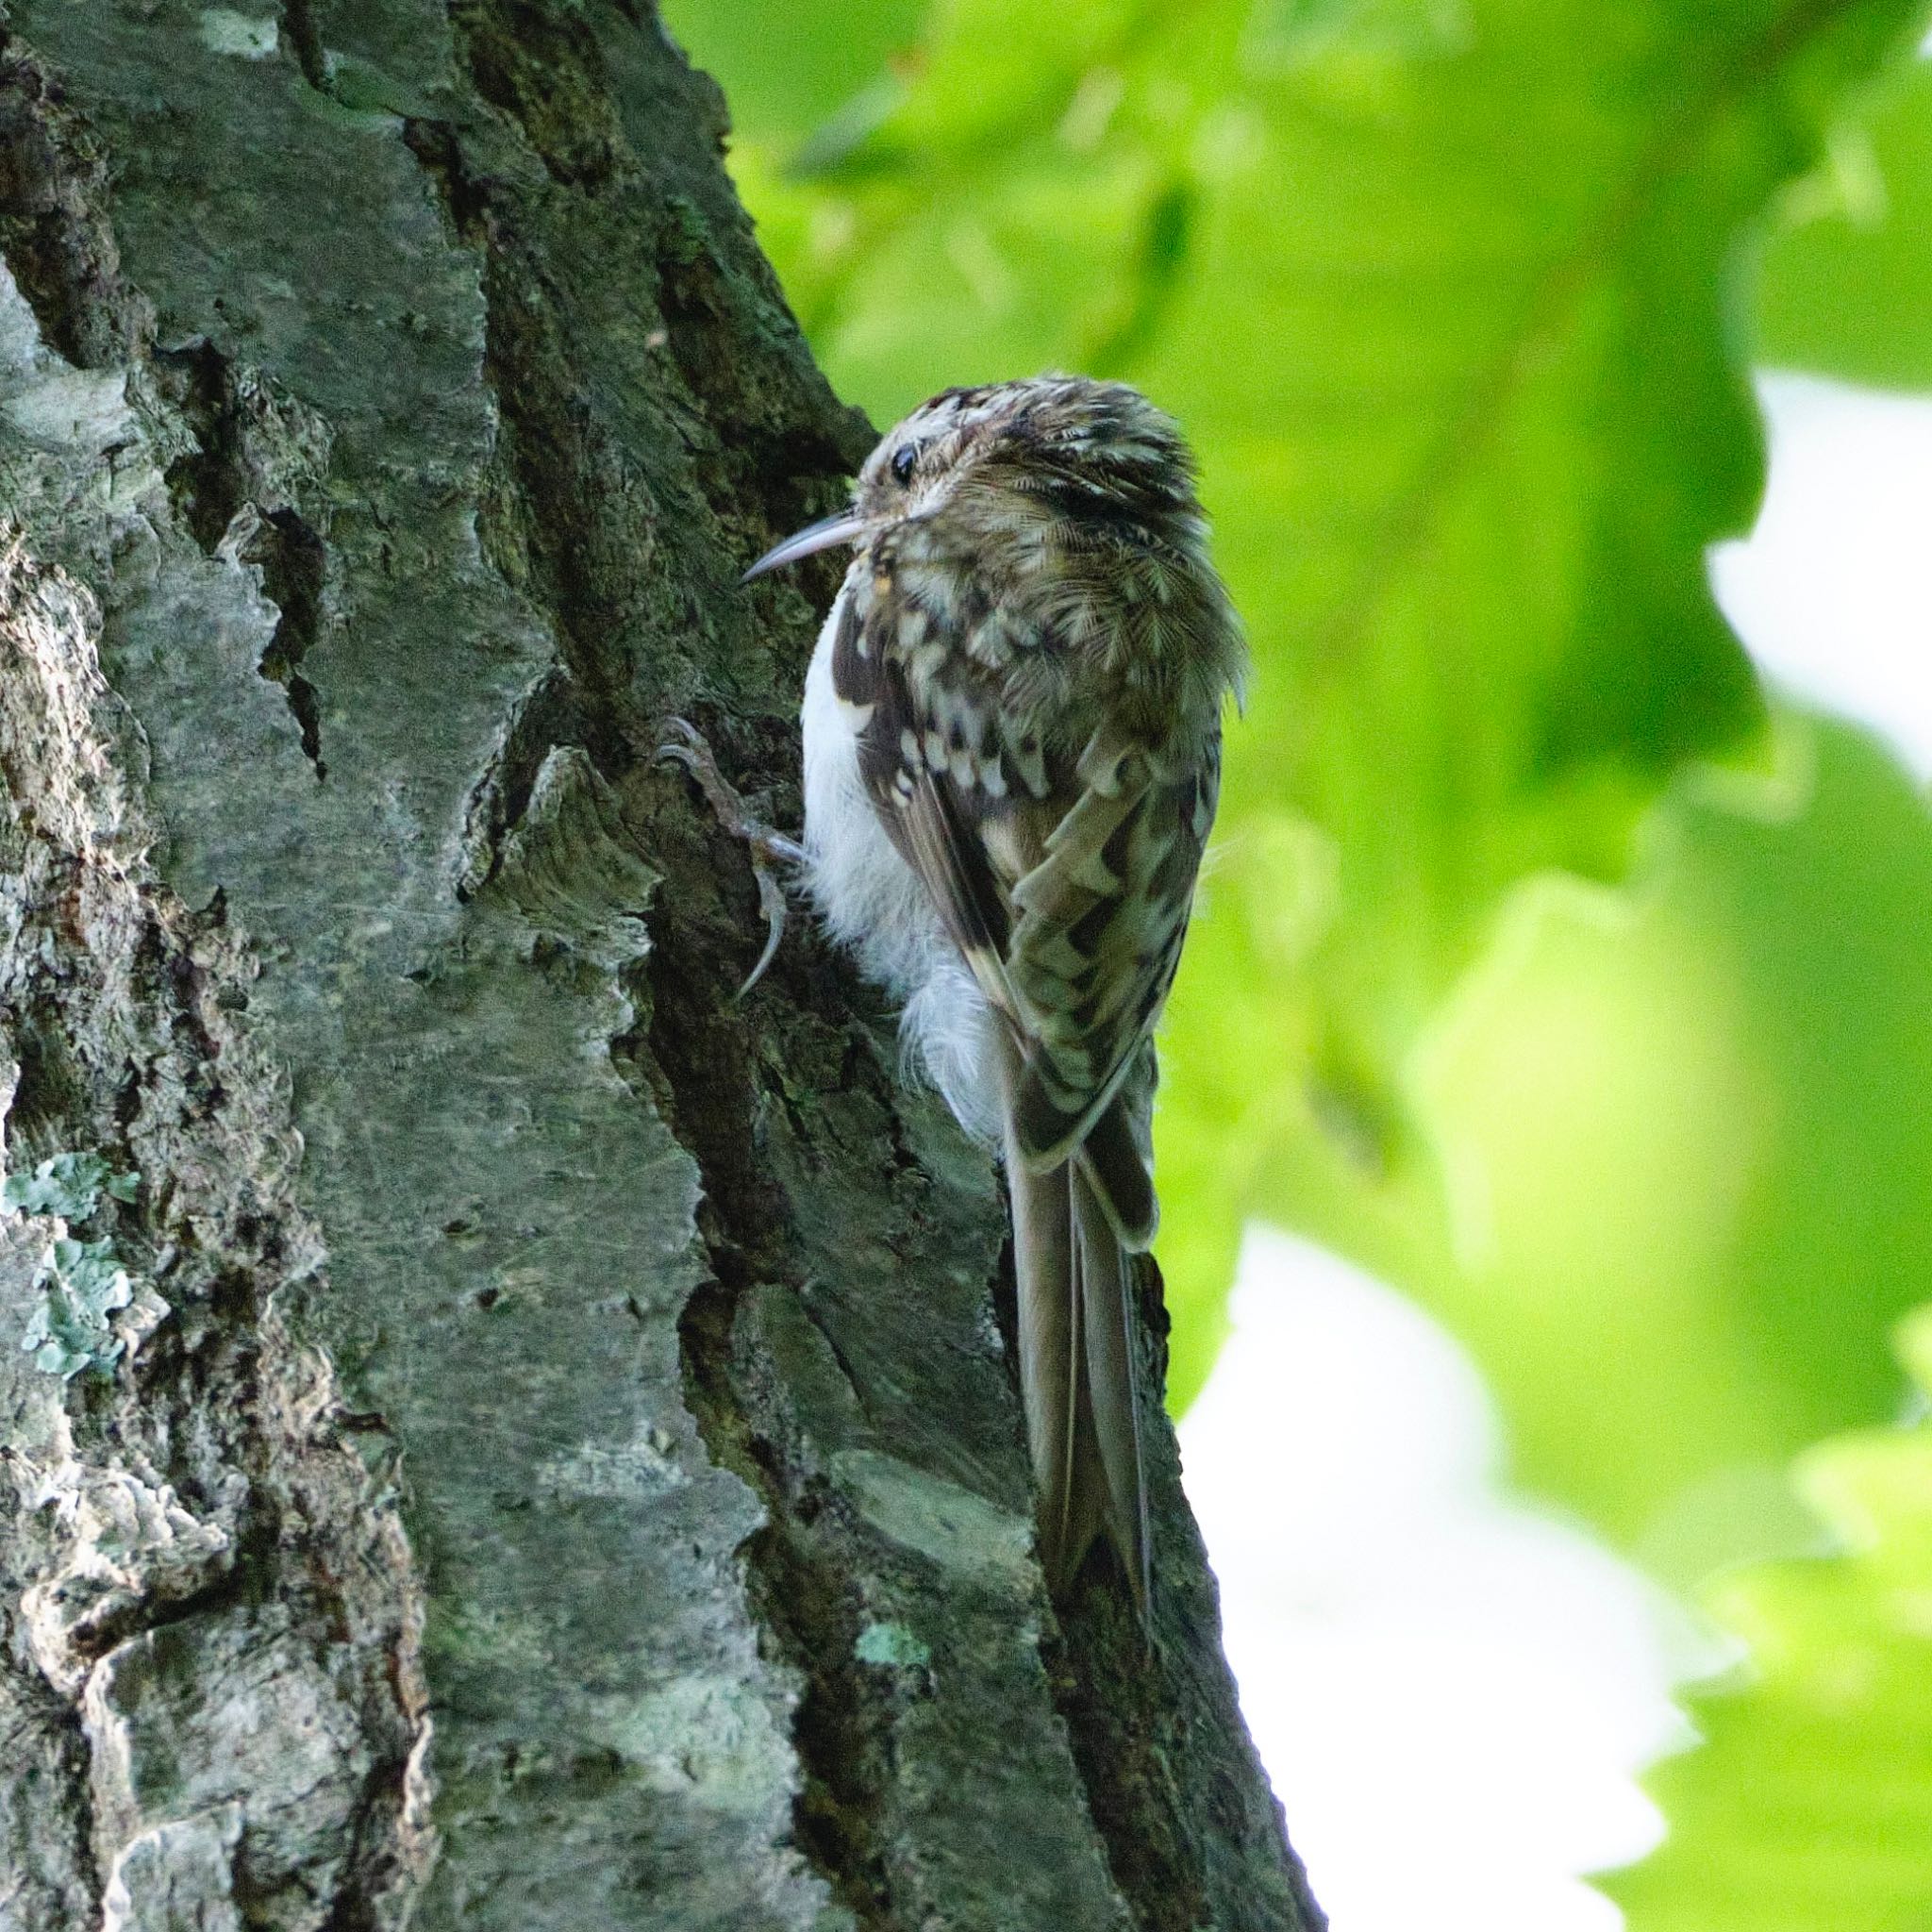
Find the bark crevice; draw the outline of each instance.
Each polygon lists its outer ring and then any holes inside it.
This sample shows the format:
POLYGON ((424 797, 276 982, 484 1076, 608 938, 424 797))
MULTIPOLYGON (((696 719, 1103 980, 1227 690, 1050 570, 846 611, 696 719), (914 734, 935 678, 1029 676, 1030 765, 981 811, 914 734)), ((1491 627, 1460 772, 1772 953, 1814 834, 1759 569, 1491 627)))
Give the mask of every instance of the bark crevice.
MULTIPOLYGON (((720 1005, 711 973, 742 943, 741 933, 660 904, 637 998, 643 1023, 612 1047, 696 1165, 704 1191, 697 1218, 708 1275, 691 1294, 678 1325, 688 1403, 713 1458, 749 1482, 763 1499, 768 1522, 740 1547, 761 1624, 800 1686, 791 1728, 802 1776, 792 1813, 795 1842, 864 1927, 892 1924, 875 1825, 891 1742, 884 1714, 872 1715, 849 1655, 860 1630, 845 1579, 796 1525, 824 1504, 791 1492, 785 1469, 740 1392, 741 1297, 755 1281, 795 1292, 782 1194, 758 1173, 754 1096, 765 1085, 753 1060, 746 1014, 720 1005)), ((565 661, 547 683, 548 703, 520 712, 516 746, 499 777, 504 823, 513 826, 528 790, 515 774, 546 755, 566 724, 592 741, 601 773, 620 784, 638 760, 639 746, 608 726, 625 709, 608 690, 608 638, 626 623, 625 578, 578 569, 577 551, 607 488, 637 492, 655 524, 647 488, 558 384, 568 367, 517 247, 516 208, 500 209, 454 127, 416 123, 408 139, 442 193, 455 230, 481 248, 487 321, 485 372, 502 421, 501 480, 489 541, 500 569, 536 589, 558 617, 565 661)), ((608 98, 593 41, 576 22, 531 29, 528 16, 481 5, 452 8, 479 94, 508 116, 544 166, 552 191, 598 195, 626 176, 614 118, 607 111, 573 118, 562 105, 608 98)), ((653 806, 637 834, 648 850, 691 845, 674 778, 652 783, 653 806)), ((669 253, 659 258, 658 295, 672 286, 666 263, 688 276, 708 245, 686 232, 695 211, 673 204, 669 253)), ((705 862, 721 878, 744 869, 743 855, 712 829, 705 862)), ((687 346, 693 317, 686 302, 645 337, 687 346)), ((703 711, 721 742, 742 727, 719 711, 703 711)), ((841 459, 820 433, 810 453, 819 468, 841 459)), ((732 913, 757 918, 746 892, 726 892, 732 913)), ((715 310, 708 318, 711 359, 723 328, 715 310)), ((682 352, 677 364, 688 380, 703 364, 682 352)), ((625 569, 648 570, 647 551, 625 569)))

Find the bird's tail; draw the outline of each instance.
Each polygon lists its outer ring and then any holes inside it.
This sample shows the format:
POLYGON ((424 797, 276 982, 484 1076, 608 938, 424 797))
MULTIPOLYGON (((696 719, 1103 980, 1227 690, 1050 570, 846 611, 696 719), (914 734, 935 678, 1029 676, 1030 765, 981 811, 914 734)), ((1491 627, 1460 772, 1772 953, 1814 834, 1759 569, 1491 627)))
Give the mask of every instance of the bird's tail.
POLYGON ((1038 1495, 1041 1551, 1050 1585, 1057 1592, 1071 1581, 1095 1537, 1107 1534, 1123 1560, 1143 1618, 1151 1581, 1146 1497, 1137 1397, 1133 1262, 1084 1162, 1077 1157, 1046 1173, 1031 1173, 1008 1141, 1008 1172, 1012 1204, 1022 1391, 1038 1495))

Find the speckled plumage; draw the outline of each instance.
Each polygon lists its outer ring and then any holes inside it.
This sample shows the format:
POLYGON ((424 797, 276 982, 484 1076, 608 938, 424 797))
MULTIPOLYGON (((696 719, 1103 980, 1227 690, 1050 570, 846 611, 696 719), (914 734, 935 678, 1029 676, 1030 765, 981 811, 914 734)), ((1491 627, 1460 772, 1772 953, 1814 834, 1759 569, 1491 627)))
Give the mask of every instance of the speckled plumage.
POLYGON ((1222 708, 1245 668, 1239 624, 1209 561, 1189 452, 1173 424, 1124 385, 1055 376, 942 393, 885 436, 860 473, 851 509, 773 552, 763 567, 843 541, 856 552, 808 672, 804 712, 807 878, 828 927, 903 1004, 906 1040, 963 1124, 1002 1149, 1013 1200, 1022 1376, 1048 1573, 1064 1584, 1101 1530, 1111 1536, 1144 1603, 1149 1566, 1136 1407, 1131 1255, 1150 1242, 1156 1219, 1146 1134, 1155 1074, 1151 1038, 1176 967, 1218 787, 1222 708))

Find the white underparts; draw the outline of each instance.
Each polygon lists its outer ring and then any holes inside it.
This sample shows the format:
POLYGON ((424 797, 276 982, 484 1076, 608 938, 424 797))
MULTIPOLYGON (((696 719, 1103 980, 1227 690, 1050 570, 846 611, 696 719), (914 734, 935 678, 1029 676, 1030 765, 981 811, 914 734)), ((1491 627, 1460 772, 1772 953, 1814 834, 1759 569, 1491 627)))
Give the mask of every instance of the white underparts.
POLYGON ((902 1004, 901 1035, 908 1062, 933 1084, 967 1131, 987 1143, 999 1141, 992 1011, 945 931, 926 889, 891 842, 868 797, 858 772, 857 733, 867 722, 861 710, 842 702, 832 688, 831 651, 848 592, 842 589, 823 628, 807 675, 802 714, 807 881, 813 899, 832 937, 853 952, 866 975, 902 1004))

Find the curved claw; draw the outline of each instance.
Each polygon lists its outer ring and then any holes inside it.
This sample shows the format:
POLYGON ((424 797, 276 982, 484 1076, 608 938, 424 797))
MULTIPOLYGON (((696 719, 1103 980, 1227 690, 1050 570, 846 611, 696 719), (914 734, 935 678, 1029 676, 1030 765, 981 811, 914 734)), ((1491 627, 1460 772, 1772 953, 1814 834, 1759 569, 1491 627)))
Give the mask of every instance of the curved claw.
POLYGON ((655 754, 655 762, 677 762, 702 782, 708 769, 712 777, 719 775, 708 743, 694 725, 682 716, 673 715, 664 719, 663 729, 675 735, 676 741, 667 739, 659 742, 655 754))
POLYGON ((751 973, 733 997, 741 1001, 756 985, 771 964, 783 939, 789 908, 783 885, 774 871, 774 862, 802 863, 807 856, 802 845, 763 824, 747 810, 740 794, 724 777, 705 736, 685 718, 675 716, 665 719, 664 730, 672 734, 656 749, 658 761, 678 763, 694 778, 724 829, 746 843, 767 927, 766 943, 751 973))
POLYGON ((783 888, 767 860, 755 850, 752 862, 759 894, 760 907, 767 924, 766 943, 752 971, 734 994, 734 1001, 742 1000, 759 981, 775 956, 783 938, 789 915, 789 905, 783 888))

